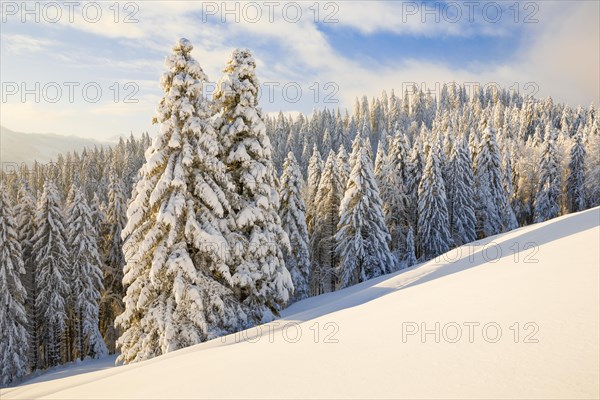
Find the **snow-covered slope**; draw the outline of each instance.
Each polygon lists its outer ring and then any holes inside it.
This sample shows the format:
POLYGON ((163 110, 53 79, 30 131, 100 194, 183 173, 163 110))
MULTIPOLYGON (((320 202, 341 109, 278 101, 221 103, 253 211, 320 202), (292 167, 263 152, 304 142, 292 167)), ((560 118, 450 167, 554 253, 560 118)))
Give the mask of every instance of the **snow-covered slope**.
MULTIPOLYGON (((306 300, 287 309, 282 319, 249 331, 245 342, 238 333, 141 363, 89 372, 94 366, 85 363, 34 378, 18 387, 1 390, 1 399, 26 398, 80 399, 89 398, 303 398, 307 397, 368 398, 599 398, 599 319, 600 209, 596 208, 504 234, 453 251, 444 257, 396 274, 377 279, 334 293, 306 300), (423 327, 431 331, 422 337, 423 327), (437 342, 435 324, 439 323, 437 342)), ((106 363, 95 361, 101 369, 106 363)))

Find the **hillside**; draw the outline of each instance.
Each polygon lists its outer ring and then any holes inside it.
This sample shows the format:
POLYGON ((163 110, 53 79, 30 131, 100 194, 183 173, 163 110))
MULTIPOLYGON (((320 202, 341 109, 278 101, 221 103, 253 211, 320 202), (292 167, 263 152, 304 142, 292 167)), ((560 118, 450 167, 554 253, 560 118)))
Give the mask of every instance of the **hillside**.
POLYGON ((281 319, 247 332, 247 342, 238 334, 215 340, 145 362, 117 368, 107 367, 114 358, 79 364, 51 372, 0 392, 3 400, 23 398, 73 399, 138 398, 499 398, 599 398, 599 321, 600 207, 523 228, 456 249, 443 257, 395 274, 375 279, 347 289, 305 300, 288 308, 281 319), (435 332, 436 323, 440 323, 438 343, 433 332, 421 337, 422 325, 435 332), (408 330, 420 330, 411 336, 408 330))
POLYGON ((52 160, 56 160, 57 155, 75 151, 80 151, 87 147, 101 146, 107 144, 102 142, 91 139, 53 134, 28 133, 16 132, 4 127, 0 127, 0 160, 4 163, 15 163, 20 164, 25 163, 30 165, 35 161, 46 163, 52 160))

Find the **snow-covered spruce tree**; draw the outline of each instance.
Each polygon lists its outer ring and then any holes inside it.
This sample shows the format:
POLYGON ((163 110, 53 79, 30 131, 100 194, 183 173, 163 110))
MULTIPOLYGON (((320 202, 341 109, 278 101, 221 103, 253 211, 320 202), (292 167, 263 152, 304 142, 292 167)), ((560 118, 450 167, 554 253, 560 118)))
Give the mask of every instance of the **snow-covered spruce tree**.
POLYGON ((375 160, 374 172, 379 185, 379 178, 382 174, 382 170, 386 161, 387 155, 389 151, 388 140, 388 135, 383 131, 379 139, 375 160))
MULTIPOLYGON (((475 163, 479 149, 480 141, 481 141, 480 134, 478 130, 474 128, 470 128, 468 134, 469 143, 469 147, 471 154, 471 158, 473 161, 475 163)), ((474 122, 473 125, 475 125, 474 122)))
POLYGON ((314 199, 317 192, 323 168, 323 161, 316 145, 314 145, 313 152, 308 164, 307 177, 307 184, 305 192, 305 202, 307 206, 307 212, 306 217, 307 221, 308 233, 312 235, 314 225, 313 221, 314 217, 314 199))
POLYGON ((390 238, 385 222, 382 205, 373 170, 371 159, 361 137, 357 136, 353 145, 353 153, 351 157, 351 172, 340 207, 338 229, 336 236, 337 245, 336 250, 340 261, 338 274, 340 287, 346 287, 394 271, 397 261, 388 246, 390 238))
POLYGON ((409 201, 406 191, 408 178, 407 174, 408 154, 408 149, 405 134, 398 129, 398 125, 396 125, 396 132, 389 150, 389 154, 385 157, 382 168, 376 172, 376 176, 381 198, 383 203, 383 209, 385 217, 386 225, 391 236, 390 249, 395 253, 397 257, 400 257, 409 225, 408 205, 409 201))
POLYGON ((340 148, 337 154, 336 160, 336 164, 338 169, 338 176, 340 181, 343 188, 345 187, 350 175, 350 168, 348 160, 348 155, 344 147, 340 145, 340 148))
POLYGON ((280 181, 280 205, 279 212, 282 225, 290 240, 290 250, 284 250, 286 266, 290 273, 295 290, 290 301, 298 301, 310 296, 310 267, 309 238, 306 223, 306 210, 302 195, 302 175, 293 152, 289 152, 283 166, 283 174, 280 181))
POLYGON ((8 195, 3 184, 0 184, 0 387, 5 386, 25 375, 29 370, 28 350, 29 340, 27 329, 27 320, 25 304, 27 299, 27 294, 21 280, 25 273, 21 247, 19 243, 13 212, 13 208, 9 201, 8 195))
POLYGON ((447 201, 445 191, 445 184, 443 180, 440 159, 441 148, 435 140, 428 153, 426 163, 418 189, 419 199, 418 222, 417 226, 418 242, 421 249, 421 259, 428 260, 433 258, 448 251, 452 244, 452 239, 450 235, 450 225, 448 219, 447 201))
MULTIPOLYGON (((69 362, 77 359, 79 352, 77 345, 76 329, 77 317, 74 305, 77 294, 74 290, 74 284, 75 272, 73 263, 69 262, 65 271, 64 275, 69 289, 66 299, 65 309, 67 314, 66 325, 64 338, 65 344, 65 353, 63 358, 63 362, 69 362)), ((63 188, 69 187, 69 189, 63 205, 63 215, 66 217, 64 222, 66 246, 69 252, 69 261, 71 256, 69 245, 69 221, 70 211, 74 203, 77 180, 73 180, 73 183, 67 183, 72 181, 71 178, 65 178, 63 173, 62 179, 65 181, 63 188)), ((58 188, 59 194, 63 194, 60 185, 58 188)), ((70 158, 70 153, 66 153, 70 158)))
POLYGON ((336 236, 339 217, 339 208, 345 185, 341 180, 339 175, 340 171, 337 165, 335 153, 330 152, 326 161, 317 192, 314 200, 315 204, 315 228, 310 240, 311 251, 312 279, 311 286, 313 294, 317 295, 336 290, 337 280, 336 268, 338 264, 338 257, 335 250, 336 246, 336 236))
POLYGON ((513 207, 514 188, 513 185, 513 177, 512 158, 510 148, 507 144, 503 153, 504 160, 503 161, 503 185, 506 195, 507 202, 504 204, 503 217, 503 231, 509 231, 518 228, 519 226, 513 207))
POLYGON ((99 239, 103 244, 105 239, 101 236, 104 236, 106 221, 107 217, 103 206, 100 202, 99 196, 95 192, 90 203, 90 209, 92 213, 92 218, 94 226, 99 234, 99 239))
MULTIPOLYGON (((522 154, 529 149, 526 144, 521 145, 521 141, 518 139, 514 139, 509 147, 510 151, 510 161, 512 170, 511 179, 512 196, 510 194, 509 201, 516 218, 518 225, 524 225, 528 208, 526 204, 526 199, 521 195, 523 191, 521 187, 523 170, 522 169, 522 154)), ((507 177, 505 172, 505 183, 507 177)), ((516 130, 514 135, 517 135, 516 130)))
POLYGON ((447 194, 448 198, 448 205, 450 229, 450 233, 454 243, 457 247, 476 240, 476 226, 475 207, 473 189, 473 179, 472 164, 467 140, 463 138, 454 142, 451 152, 450 162, 449 181, 446 186, 449 189, 447 194))
POLYGON ((446 125, 447 127, 444 132, 444 124, 450 124, 447 120, 448 116, 445 112, 444 117, 438 138, 442 150, 440 153, 440 160, 442 168, 442 174, 446 187, 445 187, 448 203, 449 219, 451 216, 450 197, 451 188, 449 187, 450 175, 452 168, 452 161, 451 156, 452 150, 455 146, 455 134, 453 130, 450 126, 446 125))
POLYGON ((122 242, 121 233, 127 222, 127 200, 125 194, 122 180, 114 173, 111 176, 108 191, 107 213, 106 217, 109 228, 108 236, 106 245, 107 249, 106 262, 112 271, 108 273, 109 277, 109 283, 113 286, 112 291, 119 294, 121 290, 122 270, 125 263, 122 248, 122 242))
POLYGON ((119 335, 113 323, 116 316, 123 312, 123 290, 122 283, 125 260, 123 253, 123 241, 121 235, 127 221, 127 205, 122 181, 113 169, 111 176, 108 191, 108 197, 106 221, 108 226, 104 242, 103 291, 101 292, 100 319, 101 330, 110 355, 116 351, 116 341, 119 335))
POLYGON ((27 294, 27 300, 25 305, 27 318, 27 327, 29 339, 29 363, 31 370, 36 369, 38 365, 37 340, 37 314, 35 303, 37 295, 35 254, 33 252, 33 237, 36 231, 35 222, 36 204, 30 186, 24 179, 19 186, 15 211, 16 226, 18 239, 22 250, 22 256, 25 270, 25 274, 22 278, 22 282, 27 294))
POLYGON ((586 202, 586 207, 594 207, 600 205, 600 116, 596 114, 595 122, 591 123, 586 136, 586 152, 587 154, 585 162, 586 202))
POLYGON ((540 170, 537 190, 535 198, 534 223, 542 222, 557 217, 560 211, 561 181, 560 162, 555 142, 556 134, 555 129, 547 125, 540 165, 540 170))
POLYGON ((308 162, 311 156, 311 153, 314 148, 314 145, 311 146, 310 134, 308 132, 308 123, 304 122, 301 125, 301 129, 300 133, 302 146, 301 144, 302 151, 301 149, 300 155, 297 159, 300 163, 301 169, 305 177, 308 178, 308 162))
POLYGON ((418 222, 418 189, 424 168, 422 151, 420 143, 416 143, 411 151, 409 161, 406 167, 406 174, 407 178, 406 187, 406 197, 408 202, 407 206, 408 208, 406 213, 409 219, 410 226, 415 230, 418 222))
POLYGON ((347 151, 351 148, 353 139, 358 135, 357 121, 354 117, 350 117, 350 118, 346 127, 344 131, 344 139, 343 143, 346 150, 347 151))
POLYGON ((282 173, 282 169, 286 158, 286 149, 287 129, 286 122, 284 114, 280 111, 277 117, 273 122, 272 136, 271 137, 273 145, 273 159, 276 169, 278 173, 282 173))
MULTIPOLYGON (((92 214, 92 224, 98 234, 96 240, 100 254, 100 260, 105 260, 106 244, 106 240, 108 236, 109 227, 107 223, 106 210, 106 205, 100 203, 100 198, 97 193, 94 193, 89 203, 90 207, 90 211, 92 214)), ((88 191, 83 188, 84 194, 88 191)), ((102 265, 103 270, 107 265, 102 265)), ((114 321, 114 317, 111 322, 111 326, 114 321)), ((122 297, 118 301, 122 301, 122 297)), ((102 311, 99 312, 102 316, 102 311)), ((102 299, 101 301, 101 308, 102 306, 102 299)))
POLYGON ((421 88, 417 90, 416 86, 413 86, 412 91, 412 95, 410 98, 410 114, 411 118, 415 121, 419 127, 426 121, 426 116, 425 95, 421 88))
POLYGON ((63 213, 56 187, 52 181, 48 180, 44 183, 43 192, 38 202, 35 222, 37 230, 33 238, 33 252, 36 257, 36 280, 37 294, 35 307, 38 311, 38 338, 42 353, 40 363, 41 368, 56 366, 64 360, 65 344, 63 340, 67 322, 67 306, 66 302, 70 292, 68 282, 68 274, 70 270, 69 252, 66 247, 66 232, 63 213))
MULTIPOLYGON (((75 194, 75 185, 78 183, 73 183, 75 184, 70 185, 64 203, 64 209, 65 215, 72 206, 74 200, 75 194)), ((58 188, 59 190, 59 194, 64 194, 60 192, 60 188, 58 188)))
POLYGON ((278 212, 278 194, 275 187, 276 180, 271 159, 271 147, 262 118, 262 111, 258 106, 258 93, 259 83, 255 72, 256 64, 249 50, 236 49, 227 64, 224 77, 220 81, 214 96, 221 110, 217 122, 224 147, 224 160, 234 185, 236 195, 232 202, 235 221, 235 235, 230 243, 234 250, 230 265, 236 297, 246 309, 252 321, 258 323, 272 319, 286 303, 293 290, 291 277, 284 264, 283 251, 289 244, 289 239, 282 227, 278 212))
MULTIPOLYGON (((359 131, 359 135, 362 135, 365 146, 369 145, 367 150, 369 156, 373 161, 377 149, 376 144, 374 145, 372 140, 373 136, 373 132, 369 118, 370 112, 368 107, 364 109, 365 113, 362 120, 359 131)), ((363 100, 366 101, 366 97, 364 97, 363 100)))
POLYGON ((122 352, 117 361, 128 363, 143 360, 201 342, 239 328, 243 323, 243 315, 232 291, 233 280, 226 263, 229 250, 227 245, 229 204, 227 197, 233 187, 227 178, 225 166, 221 161, 221 149, 217 135, 209 121, 209 106, 202 94, 203 83, 207 78, 199 64, 190 54, 193 47, 187 39, 180 39, 164 62, 167 70, 160 81, 165 94, 158 106, 155 121, 160 124, 160 130, 152 145, 146 152, 146 161, 140 171, 127 212, 128 221, 122 233, 125 262, 123 283, 127 288, 124 300, 125 310, 115 321, 124 331, 116 343, 122 352))
POLYGON ((333 145, 331 135, 329 128, 326 127, 322 138, 322 143, 319 149, 321 153, 326 154, 333 150, 333 145))
POLYGON ((495 235, 503 231, 503 212, 504 206, 508 201, 507 195, 504 189, 500 161, 499 149, 496 140, 496 135, 494 130, 488 126, 484 131, 479 143, 474 165, 475 169, 474 179, 475 187, 475 212, 477 219, 477 234, 479 238, 495 235))
POLYGON ((124 157, 124 164, 122 174, 122 181, 121 183, 123 192, 126 198, 131 192, 131 190, 136 178, 137 173, 143 163, 143 157, 138 157, 140 152, 138 148, 139 144, 131 134, 126 144, 126 149, 124 157))
POLYGON ((573 143, 570 152, 570 158, 568 168, 568 172, 566 188, 567 204, 567 208, 569 212, 577 212, 585 209, 585 162, 586 154, 581 130, 580 128, 573 138, 573 143))
POLYGON ((103 288, 102 281, 101 261, 97 245, 97 232, 93 225, 92 214, 84 194, 79 188, 74 187, 74 193, 71 207, 69 211, 68 228, 69 233, 68 242, 72 275, 70 279, 75 332, 75 351, 73 356, 82 359, 89 358, 98 358, 107 354, 107 349, 98 327, 100 293, 103 288))
POLYGON ((402 260, 403 268, 407 268, 412 266, 416 264, 417 260, 415 255, 415 251, 414 234, 411 226, 408 231, 403 259, 402 260))

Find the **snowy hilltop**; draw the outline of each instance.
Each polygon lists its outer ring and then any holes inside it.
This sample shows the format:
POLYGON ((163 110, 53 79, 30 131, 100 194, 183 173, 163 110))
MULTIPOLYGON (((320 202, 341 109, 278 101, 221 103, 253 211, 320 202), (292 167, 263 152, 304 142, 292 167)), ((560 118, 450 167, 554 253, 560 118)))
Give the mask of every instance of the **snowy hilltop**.
POLYGON ((285 310, 281 319, 244 331, 132 365, 107 368, 106 362, 92 361, 57 370, 25 382, 20 387, 1 390, 2 399, 49 398, 71 399, 190 398, 599 398, 599 305, 598 300, 600 207, 519 229, 460 247, 436 259, 391 275, 382 276, 349 288, 300 301, 285 310), (264 380, 265 367, 270 372, 268 381, 264 380), (232 363, 250 367, 232 368, 232 363))

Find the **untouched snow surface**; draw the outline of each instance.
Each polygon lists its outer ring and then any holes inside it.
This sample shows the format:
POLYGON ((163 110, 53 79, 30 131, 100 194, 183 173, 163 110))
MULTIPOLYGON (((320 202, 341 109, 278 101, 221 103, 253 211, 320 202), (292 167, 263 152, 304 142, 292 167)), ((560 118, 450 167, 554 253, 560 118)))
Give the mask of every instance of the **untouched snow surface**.
POLYGON ((596 208, 496 236, 452 251, 442 258, 334 293, 311 298, 293 305, 285 311, 282 319, 248 331, 246 335, 231 335, 144 362, 115 368, 105 368, 114 358, 83 363, 52 371, 0 392, 2 400, 22 398, 76 399, 133 398, 327 398, 599 398, 599 321, 600 209, 596 208), (422 337, 423 328, 430 330, 422 337))

